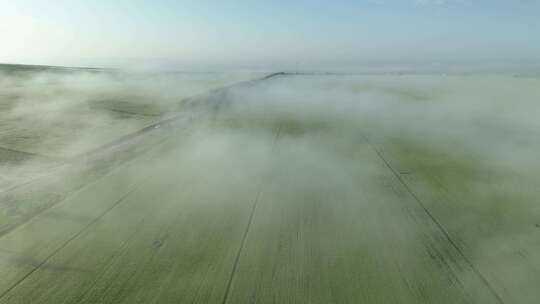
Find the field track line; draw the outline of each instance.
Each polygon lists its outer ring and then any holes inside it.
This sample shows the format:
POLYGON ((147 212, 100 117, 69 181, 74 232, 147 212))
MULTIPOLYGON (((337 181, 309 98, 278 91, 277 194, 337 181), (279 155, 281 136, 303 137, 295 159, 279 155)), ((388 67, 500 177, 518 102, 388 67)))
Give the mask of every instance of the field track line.
MULTIPOLYGON (((140 158, 145 156, 153 150, 151 149, 148 151, 146 151, 139 155, 137 158, 129 160, 124 163, 113 168, 102 176, 101 178, 93 180, 73 192, 62 199, 58 201, 44 209, 27 217, 21 222, 10 228, 1 233, 0 234, 0 239, 4 237, 17 229, 22 226, 31 221, 45 212, 56 206, 61 204, 67 200, 70 196, 83 190, 88 186, 98 183, 102 178, 105 178, 118 170, 120 170, 127 167, 131 164, 141 159, 140 158)), ((44 174, 31 180, 21 184, 15 186, 4 191, 0 191, 0 195, 4 194, 26 185, 30 184, 48 176, 53 174, 56 169, 60 170, 62 165, 53 168, 48 174, 44 174)), ((136 185, 140 182, 135 182, 136 185)))
MULTIPOLYGON (((233 281, 236 273, 241 255, 245 247, 246 241, 253 221, 254 215, 258 205, 263 186, 267 181, 262 181, 260 185, 253 203, 248 221, 238 250, 234 260, 233 267, 230 274, 227 284, 223 299, 221 303, 226 304, 228 300, 233 281)), ((272 143, 271 150, 274 151, 278 140, 281 134, 282 126, 281 123, 278 128, 275 136, 272 143)))
POLYGON ((487 288, 497 301, 499 304, 505 304, 505 302, 495 289, 475 265, 465 254, 453 239, 441 223, 424 204, 424 203, 415 193, 404 180, 401 176, 393 167, 378 148, 372 143, 366 135, 362 135, 366 143, 375 151, 379 158, 383 161, 385 165, 391 172, 422 209, 425 213, 436 226, 455 250, 457 251, 460 256, 487 288))
POLYGON ((124 202, 126 198, 138 188, 138 184, 142 183, 142 181, 135 185, 120 198, 110 207, 97 217, 89 223, 78 232, 67 240, 50 254, 34 268, 17 281, 10 287, 3 292, 0 296, 0 301, 12 290, 22 283, 26 279, 45 264, 53 257, 68 245, 69 243, 77 238, 105 216, 111 211, 124 202))
MULTIPOLYGON (((106 265, 103 269, 101 269, 98 275, 93 281, 79 297, 80 299, 84 299, 95 287, 98 283, 112 266, 115 259, 122 256, 123 252, 129 247, 131 241, 136 234, 139 234, 139 231, 143 228, 142 225, 143 222, 150 221, 156 214, 150 215, 150 220, 147 218, 148 214, 142 219, 137 227, 135 232, 126 240, 124 242, 121 248, 107 260, 106 265)), ((161 227, 161 231, 167 232, 171 230, 171 227, 175 224, 175 220, 171 221, 163 227, 161 227)), ((146 263, 149 263, 149 260, 154 258, 154 256, 158 254, 155 250, 149 257, 146 263)), ((172 217, 176 219, 180 217, 181 212, 172 217)))
MULTIPOLYGON (((261 196, 262 188, 266 181, 262 181, 260 185, 254 200, 246 227, 244 231, 244 235, 242 236, 242 240, 239 247, 235 257, 233 267, 229 276, 229 280, 227 282, 227 286, 225 289, 225 293, 221 302, 223 304, 227 303, 229 296, 231 292, 232 283, 236 274, 236 270, 238 269, 238 263, 243 251, 246 244, 247 237, 251 228, 251 224, 253 223, 253 217, 259 203, 259 199, 261 196)), ((282 126, 279 125, 275 136, 270 149, 273 151, 275 150, 277 142, 281 134, 281 130, 282 126)))

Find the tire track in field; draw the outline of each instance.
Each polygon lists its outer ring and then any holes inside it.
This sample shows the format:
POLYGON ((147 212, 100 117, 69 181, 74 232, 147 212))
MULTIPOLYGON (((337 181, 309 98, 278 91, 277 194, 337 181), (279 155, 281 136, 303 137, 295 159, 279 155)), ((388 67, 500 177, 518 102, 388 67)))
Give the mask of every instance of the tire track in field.
POLYGON ((457 244, 443 225, 426 206, 425 204, 416 194, 397 171, 384 156, 382 152, 372 143, 366 135, 362 135, 364 140, 384 163, 386 167, 390 170, 397 180, 411 196, 414 200, 421 208, 428 217, 435 225, 452 247, 456 250, 459 255, 486 287, 499 304, 505 304, 505 302, 496 290, 476 266, 466 255, 457 244))
POLYGON ((39 269, 43 266, 52 258, 57 254, 69 244, 80 236, 86 231, 110 212, 124 202, 126 198, 138 188, 138 184, 135 185, 120 198, 116 202, 97 217, 94 219, 79 231, 67 240, 44 259, 34 268, 27 273, 10 287, 0 294, 0 301, 11 291, 18 286, 30 276, 39 269))
MULTIPOLYGON (((234 260, 233 267, 230 274, 227 284, 223 299, 221 303, 226 304, 229 298, 230 293, 232 286, 233 281, 236 274, 240 258, 245 247, 246 241, 253 221, 254 215, 258 205, 260 197, 264 184, 266 184, 267 180, 263 180, 260 185, 253 203, 248 221, 238 250, 234 260)), ((281 134, 282 126, 280 123, 276 132, 276 136, 275 136, 271 146, 271 151, 275 150, 277 142, 281 134)), ((282 75, 281 73, 277 75, 282 75)))
MULTIPOLYGON (((159 212, 157 212, 154 214, 148 215, 144 217, 136 227, 136 232, 130 235, 128 239, 126 239, 121 247, 112 255, 108 258, 103 268, 99 270, 99 273, 88 286, 85 291, 78 295, 78 299, 77 303, 81 302, 82 303, 90 292, 92 292, 98 284, 105 276, 113 266, 115 261, 121 257, 125 254, 127 250, 131 245, 135 235, 139 235, 142 230, 144 232, 143 228, 143 223, 147 222, 151 223, 153 219, 159 218, 161 216, 159 212)), ((169 224, 165 225, 165 228, 161 227, 162 228, 158 235, 162 234, 166 235, 167 233, 175 222, 174 220, 170 220, 169 224), (163 230, 166 233, 162 233, 163 230)), ((151 259, 157 254, 157 250, 154 250, 153 252, 146 262, 146 264, 150 263, 150 259, 151 259)), ((174 218, 180 218, 179 214, 175 214, 174 218)), ((163 241, 161 241, 159 247, 161 247, 163 241)), ((146 266, 139 266, 139 268, 143 268, 146 266)), ((155 247, 154 242, 152 245, 155 247)), ((167 208, 171 206, 166 206, 167 208)))

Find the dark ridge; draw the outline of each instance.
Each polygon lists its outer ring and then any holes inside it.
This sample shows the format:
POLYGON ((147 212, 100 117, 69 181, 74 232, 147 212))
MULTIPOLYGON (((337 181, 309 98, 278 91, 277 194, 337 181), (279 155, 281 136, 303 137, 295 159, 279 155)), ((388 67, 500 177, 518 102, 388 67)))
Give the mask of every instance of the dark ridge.
POLYGON ((35 158, 47 160, 57 162, 62 162, 63 160, 62 159, 40 154, 30 152, 22 151, 5 147, 0 147, 0 151, 5 151, 20 156, 21 161, 22 160, 35 158))
POLYGON ((157 114, 141 113, 132 112, 123 110, 108 108, 104 109, 107 111, 123 114, 135 116, 140 116, 153 117, 157 117, 161 116, 161 114, 157 114))
POLYGON ((114 69, 107 68, 85 67, 67 67, 63 66, 43 65, 30 65, 24 64, 4 63, 0 63, 0 70, 17 71, 26 71, 30 72, 41 71, 74 71, 78 70, 101 71, 105 71, 116 70, 114 69))

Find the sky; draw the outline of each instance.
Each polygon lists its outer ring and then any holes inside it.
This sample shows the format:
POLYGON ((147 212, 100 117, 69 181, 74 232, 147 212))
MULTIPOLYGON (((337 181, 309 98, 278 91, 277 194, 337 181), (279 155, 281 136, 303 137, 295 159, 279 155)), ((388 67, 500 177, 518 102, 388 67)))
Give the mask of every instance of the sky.
POLYGON ((286 63, 298 65, 309 63, 404 63, 427 62, 540 62, 540 0, 298 0, 292 1, 260 0, 156 0, 152 1, 132 0, 16 0, 0 0, 0 62, 15 63, 92 66, 121 66, 141 64, 175 65, 193 63, 237 64, 286 63))

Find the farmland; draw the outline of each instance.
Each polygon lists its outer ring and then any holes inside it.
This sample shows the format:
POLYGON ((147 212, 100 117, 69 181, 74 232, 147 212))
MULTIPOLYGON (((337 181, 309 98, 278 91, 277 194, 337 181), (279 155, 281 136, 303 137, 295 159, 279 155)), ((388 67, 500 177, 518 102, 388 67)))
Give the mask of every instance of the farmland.
POLYGON ((0 100, 0 303, 536 303, 540 293, 536 285, 540 277, 540 206, 538 202, 540 176, 539 149, 540 78, 514 77, 510 75, 414 75, 370 74, 361 75, 279 74, 261 81, 261 74, 131 74, 115 71, 38 71, 4 66, 0 100), (116 141, 135 133, 131 140, 116 141))

